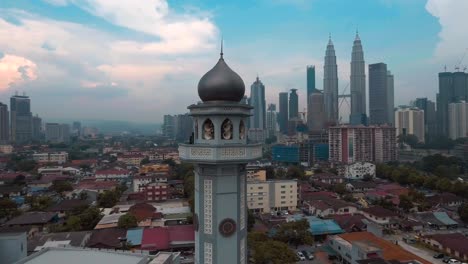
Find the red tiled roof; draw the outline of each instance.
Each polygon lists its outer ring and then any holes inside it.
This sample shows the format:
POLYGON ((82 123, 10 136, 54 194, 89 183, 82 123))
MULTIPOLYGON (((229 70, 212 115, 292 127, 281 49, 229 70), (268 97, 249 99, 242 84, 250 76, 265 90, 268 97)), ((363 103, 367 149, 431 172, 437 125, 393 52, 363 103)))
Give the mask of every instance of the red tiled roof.
POLYGON ((358 230, 358 231, 363 230, 365 229, 366 225, 362 220, 366 218, 365 217, 361 215, 335 215, 334 214, 333 219, 341 228, 347 232, 352 232, 358 230))
POLYGON ((130 207, 128 211, 137 218, 138 221, 142 221, 148 219, 152 219, 156 210, 157 209, 153 206, 149 204, 145 203, 139 203, 130 207))
POLYGON ((13 180, 17 178, 15 177, 21 176, 25 176, 26 178, 32 176, 28 174, 25 174, 16 172, 14 173, 1 173, 0 176, 0 180, 13 180))
POLYGON ((448 248, 459 252, 463 254, 464 255, 468 255, 468 238, 463 235, 464 234, 456 233, 451 233, 447 234, 437 234, 425 236, 426 237, 434 240, 440 243, 444 248, 448 248))
POLYGON ((170 248, 169 237, 169 232, 167 228, 159 227, 155 228, 144 229, 142 238, 141 247, 142 250, 166 250, 170 248))
POLYGON ((375 207, 371 207, 362 209, 362 211, 375 216, 378 217, 394 217, 399 215, 390 210, 384 208, 380 206, 373 206, 375 207))
POLYGON ((91 182, 87 181, 85 182, 80 182, 76 187, 76 189, 86 189, 95 190, 110 189, 116 187, 118 184, 118 182, 112 181, 97 181, 91 182))
POLYGON ((195 230, 193 225, 178 225, 174 226, 170 226, 168 227, 170 243, 188 241, 195 241, 195 230))

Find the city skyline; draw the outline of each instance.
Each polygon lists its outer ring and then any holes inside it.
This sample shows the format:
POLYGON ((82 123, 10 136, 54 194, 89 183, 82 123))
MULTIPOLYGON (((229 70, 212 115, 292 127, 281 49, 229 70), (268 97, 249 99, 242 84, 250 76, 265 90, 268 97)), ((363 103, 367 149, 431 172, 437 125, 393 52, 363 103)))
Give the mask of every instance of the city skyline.
POLYGON ((109 4, 101 0, 74 1, 68 0, 26 1, 22 2, 7 0, 1 3, 0 28, 0 62, 3 78, 0 82, 0 101, 6 104, 15 91, 25 92, 34 99, 34 109, 42 118, 53 119, 67 117, 81 119, 91 116, 101 119, 161 122, 164 113, 186 113, 185 106, 194 95, 193 88, 203 71, 217 54, 221 32, 224 36, 226 55, 248 84, 254 81, 258 72, 266 87, 266 103, 278 103, 277 93, 294 88, 298 89, 300 110, 306 106, 306 80, 304 72, 305 65, 316 65, 317 88, 323 90, 323 56, 328 34, 332 34, 337 57, 339 86, 339 94, 349 82, 349 64, 353 38, 357 27, 365 47, 366 63, 384 62, 391 66, 395 79, 395 105, 405 104, 414 98, 426 96, 434 102, 437 89, 437 73, 442 71, 445 64, 451 72, 467 48, 461 44, 467 38, 460 27, 466 19, 461 11, 466 2, 433 0, 403 1, 361 1, 354 3, 343 1, 261 1, 253 3, 242 1, 235 4, 207 1, 189 1, 185 4, 162 1, 145 1, 131 4, 115 1, 109 4), (278 16, 282 24, 262 16, 252 19, 249 12, 260 11, 278 16), (255 26, 247 27, 233 24, 233 15, 238 18, 249 17, 255 26), (146 11, 147 17, 138 15, 138 8, 146 11), (56 111, 53 103, 59 104, 63 111, 56 111), (172 34, 168 32, 192 32, 189 34, 172 34), (329 20, 331 12, 335 12, 333 21, 329 20), (244 41, 256 36, 255 42, 244 41), (252 10, 244 13, 247 4, 252 10), (174 29, 174 21, 179 22, 174 29), (31 31, 38 33, 32 37, 31 31))

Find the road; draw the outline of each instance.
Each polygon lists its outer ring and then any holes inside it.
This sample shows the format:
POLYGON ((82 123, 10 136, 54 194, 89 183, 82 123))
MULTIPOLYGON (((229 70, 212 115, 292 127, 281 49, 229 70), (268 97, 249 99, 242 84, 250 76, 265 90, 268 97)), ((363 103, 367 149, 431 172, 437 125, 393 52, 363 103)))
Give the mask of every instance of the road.
POLYGON ((442 260, 436 259, 433 258, 433 255, 437 253, 433 251, 428 249, 423 249, 415 247, 400 240, 399 243, 400 246, 406 250, 428 261, 432 263, 439 264, 443 264, 442 260))

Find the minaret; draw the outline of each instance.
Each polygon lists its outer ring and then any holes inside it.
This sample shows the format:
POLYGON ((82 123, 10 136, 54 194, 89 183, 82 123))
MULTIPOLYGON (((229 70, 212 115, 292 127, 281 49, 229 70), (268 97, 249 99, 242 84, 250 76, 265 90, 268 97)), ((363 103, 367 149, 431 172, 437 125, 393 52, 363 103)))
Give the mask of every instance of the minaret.
POLYGON ((350 123, 355 125, 362 124, 366 124, 366 85, 365 66, 364 55, 363 50, 358 32, 356 30, 356 35, 352 49, 351 62, 350 88, 351 94, 351 106, 350 123))
POLYGON ((198 92, 201 102, 189 106, 190 114, 193 118, 193 137, 192 144, 179 144, 179 155, 181 160, 194 164, 195 184, 194 224, 195 228, 195 264, 208 264, 219 263, 234 264, 247 263, 247 228, 246 165, 249 161, 260 158, 262 154, 262 144, 247 144, 246 126, 252 107, 242 101, 245 91, 244 82, 238 74, 231 70, 224 60, 222 51, 221 56, 217 64, 201 78, 198 84, 198 92))
POLYGON ((335 51, 330 35, 326 51, 325 57, 324 70, 324 100, 326 117, 329 124, 337 124, 339 115, 338 104, 338 86, 337 67, 335 51))

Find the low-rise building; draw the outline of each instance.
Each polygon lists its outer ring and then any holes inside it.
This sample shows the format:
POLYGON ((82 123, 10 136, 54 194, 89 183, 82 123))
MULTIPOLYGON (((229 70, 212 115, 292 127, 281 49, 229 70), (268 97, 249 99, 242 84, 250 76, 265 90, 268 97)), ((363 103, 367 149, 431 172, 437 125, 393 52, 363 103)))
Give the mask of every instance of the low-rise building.
POLYGON ((325 173, 320 173, 313 175, 313 179, 320 182, 328 184, 337 184, 345 182, 343 177, 332 173, 328 173, 324 172, 325 173))
POLYGON ((153 174, 146 175, 142 175, 134 176, 133 179, 133 191, 136 192, 140 192, 144 190, 144 188, 150 184, 165 183, 166 185, 168 181, 168 177, 167 173, 151 173, 153 174))
POLYGON ((7 154, 11 154, 13 152, 14 148, 12 145, 6 145, 2 144, 1 146, 0 144, 0 153, 7 154))
POLYGON ((247 202, 248 208, 256 212, 262 212, 267 213, 271 211, 295 210, 297 206, 297 180, 273 180, 269 181, 265 181, 247 182, 247 202))
POLYGON ((117 160, 126 164, 129 166, 133 166, 137 167, 140 166, 141 162, 145 157, 144 155, 140 154, 125 154, 127 155, 122 155, 118 156, 117 160))
POLYGON ((25 226, 37 227, 40 231, 45 226, 49 224, 57 222, 58 218, 58 217, 57 213, 51 212, 26 212, 21 215, 14 218, 5 223, 4 226, 8 227, 25 226))
POLYGON ((356 205, 337 199, 328 199, 324 200, 303 201, 303 210, 306 210, 309 214, 320 217, 327 217, 331 215, 351 215, 356 213, 358 209, 356 205))
POLYGON ((361 211, 362 215, 366 217, 367 219, 387 228, 394 226, 399 222, 398 215, 398 214, 392 211, 379 206, 372 206, 374 207, 364 208, 361 211))
POLYGON ((407 263, 416 263, 429 264, 432 263, 404 249, 396 244, 376 236, 369 232, 354 232, 352 233, 341 234, 329 237, 328 244, 338 256, 339 258, 343 260, 342 263, 358 264, 360 260, 380 258, 387 261, 397 261, 407 263))
POLYGON ((362 180, 366 178, 367 176, 370 180, 371 179, 375 178, 376 174, 376 168, 375 164, 368 162, 357 162, 347 165, 344 166, 344 172, 343 174, 345 178, 355 180, 362 180))
POLYGON ((351 192, 366 192, 375 189, 377 185, 373 182, 359 181, 352 181, 346 184, 346 189, 351 192))
POLYGON ((119 181, 126 180, 130 175, 130 171, 126 170, 118 169, 109 169, 107 170, 98 170, 95 172, 95 176, 96 180, 101 181, 109 181, 107 180, 115 181, 119 181))
POLYGON ((247 181, 266 181, 266 170, 264 169, 260 169, 254 168, 256 169, 249 169, 248 167, 247 172, 247 181))
POLYGON ((33 160, 39 163, 52 163, 63 164, 67 162, 68 158, 68 153, 66 152, 52 152, 50 153, 37 153, 33 154, 33 160))
POLYGON ((451 233, 447 234, 437 234, 422 236, 421 241, 433 248, 446 254, 461 260, 468 261, 468 238, 463 235, 464 234, 458 233, 451 233))

